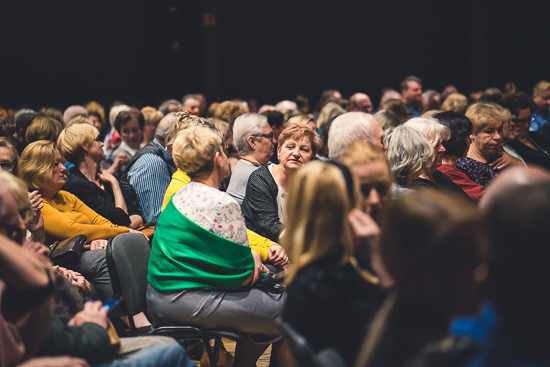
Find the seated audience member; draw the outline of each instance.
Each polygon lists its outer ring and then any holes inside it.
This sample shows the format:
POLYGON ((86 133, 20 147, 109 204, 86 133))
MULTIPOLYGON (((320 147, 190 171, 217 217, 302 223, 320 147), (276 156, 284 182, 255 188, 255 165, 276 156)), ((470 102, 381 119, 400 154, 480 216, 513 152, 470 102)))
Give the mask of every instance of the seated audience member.
POLYGON ((246 188, 250 174, 260 167, 267 165, 274 151, 274 134, 266 116, 253 113, 247 113, 238 117, 235 120, 233 127, 233 139, 241 157, 232 172, 230 181, 226 191, 230 195, 241 205, 246 194, 246 188))
POLYGON ((214 118, 222 120, 226 122, 231 126, 237 117, 245 113, 243 106, 241 103, 233 101, 224 101, 216 107, 212 116, 214 118))
POLYGON ((159 111, 153 107, 148 106, 141 109, 141 113, 143 114, 145 123, 144 123, 142 144, 144 145, 150 142, 154 139, 155 130, 164 115, 159 111))
POLYGON ((44 141, 39 141, 30 144, 22 154, 19 170, 22 178, 31 190, 37 190, 42 195, 43 205, 42 211, 46 238, 46 246, 58 241, 62 247, 70 238, 80 234, 84 234, 91 243, 84 247, 92 251, 84 251, 79 257, 72 270, 76 270, 92 283, 92 298, 106 300, 112 293, 110 281, 105 261, 106 240, 118 234, 134 230, 123 227, 118 227, 92 210, 75 196, 65 191, 60 190, 66 183, 66 169, 63 165, 61 155, 52 142, 44 141))
POLYGON ((287 119, 283 113, 277 111, 266 111, 261 114, 266 117, 267 121, 271 128, 273 132, 274 140, 274 150, 270 158, 270 162, 275 163, 273 164, 278 164, 279 162, 277 158, 277 144, 278 138, 283 129, 287 126, 287 121, 293 118, 287 119))
POLYGON ((19 157, 16 149, 6 137, 0 137, 0 168, 16 176, 18 175, 18 165, 19 157))
POLYGON ((332 122, 334 119, 343 114, 347 112, 339 103, 333 102, 329 102, 321 109, 319 116, 316 121, 317 127, 322 130, 325 130, 330 122, 332 122))
POLYGON ((400 119, 401 123, 405 123, 407 121, 411 118, 411 114, 407 108, 404 102, 400 99, 390 99, 380 104, 380 110, 388 110, 392 112, 400 119))
POLYGON ((26 140, 26 131, 29 125, 31 124, 35 117, 40 116, 36 111, 29 109, 21 109, 16 113, 14 117, 15 129, 14 137, 15 147, 20 155, 24 149, 27 145, 26 140))
POLYGON ((364 336, 384 296, 378 280, 373 274, 360 268, 354 256, 356 248, 351 216, 362 216, 361 233, 367 232, 371 241, 377 240, 379 229, 375 222, 366 214, 354 208, 357 204, 356 185, 350 171, 341 163, 315 161, 308 165, 296 173, 288 193, 287 206, 288 219, 286 231, 281 240, 282 244, 289 252, 293 264, 292 273, 286 278, 288 295, 283 314, 283 320, 292 326, 318 352, 326 348, 335 348, 351 367, 358 353, 364 336))
MULTIPOLYGON (((130 160, 141 147, 141 143, 143 135, 143 130, 145 122, 143 115, 138 109, 132 107, 127 111, 123 111, 118 114, 115 120, 115 128, 119 133, 122 141, 119 147, 111 153, 108 160, 115 161, 119 155, 125 154, 127 160, 130 160)), ((123 172, 126 168, 126 165, 121 165, 118 170, 123 172)))
POLYGON ((394 282, 392 290, 373 321, 361 350, 356 366, 395 366, 428 365, 459 366, 473 356, 473 345, 469 349, 467 339, 447 336, 449 324, 456 315, 474 313, 478 305, 478 288, 485 276, 483 260, 485 252, 484 222, 481 214, 472 203, 458 197, 431 190, 426 190, 402 196, 390 205, 384 216, 380 248, 383 261, 394 282))
POLYGON ((118 148, 121 143, 121 138, 119 133, 115 127, 115 122, 116 118, 120 112, 125 111, 129 111, 130 107, 124 104, 116 104, 111 107, 109 114, 109 122, 111 127, 110 131, 106 134, 104 144, 104 149, 106 156, 110 156, 111 153, 118 148))
POLYGON ((372 113, 373 109, 373 105, 370 98, 367 94, 361 93, 354 93, 349 99, 348 112, 357 112, 372 113))
POLYGON ((172 176, 176 170, 171 154, 166 149, 166 144, 165 139, 171 127, 179 113, 170 113, 160 121, 155 132, 155 139, 137 152, 128 164, 127 170, 123 172, 120 182, 122 191, 127 200, 138 202, 143 214, 144 222, 153 224, 157 221, 161 211, 164 194, 170 183, 172 176))
POLYGON ((45 116, 37 116, 29 126, 26 131, 25 136, 28 145, 29 144, 35 141, 42 140, 57 141, 57 138, 63 129, 63 124, 59 121, 53 118, 45 116))
POLYGON ((353 142, 361 140, 369 141, 383 149, 387 149, 383 142, 384 132, 372 115, 361 112, 348 112, 337 117, 331 124, 328 139, 329 158, 334 160, 338 159, 346 147, 353 142))
POLYGON ((64 129, 58 139, 58 146, 62 157, 75 165, 69 171, 67 182, 62 189, 73 194, 91 209, 101 216, 118 225, 136 228, 143 223, 143 220, 139 206, 127 205, 116 178, 106 170, 98 169, 98 163, 106 157, 103 148, 103 142, 97 140, 99 133, 95 127, 87 124, 74 124, 64 129))
POLYGON ((430 111, 438 111, 441 106, 441 98, 440 94, 436 91, 431 89, 423 92, 421 98, 421 107, 420 111, 422 115, 430 111))
POLYGON ((196 116, 200 116, 200 107, 201 103, 198 95, 194 94, 186 94, 182 99, 182 103, 183 109, 191 114, 196 116))
POLYGON ((532 102, 526 93, 521 92, 505 96, 503 102, 513 115, 512 119, 513 125, 512 129, 515 138, 507 143, 516 153, 520 155, 527 164, 537 165, 550 170, 550 143, 541 135, 534 131, 530 131, 532 110, 532 102))
POLYGON ((285 214, 284 205, 287 187, 293 175, 303 166, 314 159, 321 146, 321 142, 319 136, 307 126, 294 124, 285 128, 279 137, 278 146, 278 156, 280 164, 260 167, 250 175, 246 189, 246 195, 243 201, 242 208, 247 228, 277 243, 283 226, 285 214))
POLYGON ((421 81, 418 77, 411 75, 405 78, 400 84, 401 94, 401 98, 410 114, 410 117, 420 117, 421 115, 419 111, 421 107, 422 88, 421 81))
POLYGON ((504 111, 491 103, 479 102, 470 106, 466 112, 466 116, 473 124, 472 142, 466 156, 457 160, 457 167, 464 171, 475 182, 486 188, 497 175, 497 172, 490 164, 499 151, 503 138, 503 125, 505 118, 504 111))
POLYGON ((388 130, 384 140, 388 148, 386 152, 389 160, 393 177, 395 181, 392 185, 392 200, 404 194, 412 191, 410 186, 413 181, 420 176, 422 170, 428 169, 434 163, 434 149, 430 144, 425 135, 412 128, 401 125, 393 129, 388 130))
POLYGON ((440 110, 443 112, 451 111, 459 113, 459 114, 464 115, 468 106, 468 102, 467 98, 463 95, 455 92, 450 94, 445 100, 442 104, 440 110))
POLYGON ((411 187, 415 189, 422 187, 440 189, 444 191, 451 192, 467 197, 466 193, 449 178, 444 174, 436 169, 442 165, 443 158, 446 150, 442 143, 447 141, 450 136, 450 129, 433 119, 421 117, 419 118, 414 118, 406 122, 404 126, 410 127, 424 134, 434 149, 434 161, 430 167, 422 170, 420 176, 411 183, 411 187))
POLYGON ((491 103, 499 105, 502 103, 503 95, 503 94, 500 89, 499 89, 495 87, 491 87, 484 90, 479 99, 479 102, 487 103, 491 103))
POLYGON ((44 107, 40 108, 39 113, 45 116, 53 118, 58 121, 63 125, 63 111, 57 108, 53 107, 44 107))
POLYGON ((373 115, 373 117, 378 123, 380 127, 384 130, 385 130, 391 127, 396 127, 403 123, 397 116, 393 111, 381 109, 373 115))
MULTIPOLYGON (((279 360, 279 365, 287 365, 288 353, 278 335, 275 319, 281 312, 285 294, 269 294, 253 286, 258 280, 263 270, 268 272, 262 264, 259 254, 250 249, 243 219, 238 203, 227 194, 218 190, 221 181, 228 173, 227 158, 223 152, 223 138, 221 133, 202 127, 190 127, 178 133, 173 144, 173 154, 178 168, 189 175, 192 180, 176 193, 160 216, 153 242, 149 265, 147 302, 151 317, 159 325, 194 325, 201 328, 228 329, 250 334, 253 340, 258 341, 260 336, 278 342, 273 346, 279 360)), ((246 366, 253 365, 269 344, 255 344, 248 339, 236 343, 235 366, 246 366)))
POLYGON ((310 127, 313 131, 317 132, 317 126, 315 120, 311 117, 307 115, 298 115, 290 118, 287 123, 286 126, 293 124, 306 125, 310 127))
POLYGON ((532 99, 536 106, 533 110, 531 126, 530 130, 537 132, 543 136, 548 141, 550 141, 550 83, 543 79, 534 86, 532 99))
POLYGON ((456 161, 466 156, 470 146, 472 130, 473 126, 470 120, 465 116, 453 111, 438 113, 434 117, 440 123, 450 129, 451 134, 449 140, 443 141, 443 145, 446 151, 443 156, 442 165, 438 167, 438 171, 442 172, 464 191, 471 199, 477 202, 485 192, 485 187, 471 180, 465 172, 457 166, 456 161))
POLYGON ((169 114, 170 113, 178 112, 183 110, 183 105, 178 100, 174 99, 164 101, 159 107, 158 110, 165 116, 169 114))
MULTIPOLYGON (((480 205, 486 214, 488 235, 487 284, 488 301, 480 317, 463 324, 462 330, 458 334, 475 338, 481 335, 483 347, 478 357, 471 363, 464 366, 545 366, 550 359, 550 355, 547 347, 549 339, 547 331, 550 323, 547 311, 550 301, 545 287, 550 281, 550 273, 547 265, 548 251, 547 240, 550 235, 547 219, 547 214, 550 209, 550 176, 547 171, 516 167, 508 170, 498 177, 481 200, 480 205)), ((458 331, 454 324, 453 330, 458 331)))

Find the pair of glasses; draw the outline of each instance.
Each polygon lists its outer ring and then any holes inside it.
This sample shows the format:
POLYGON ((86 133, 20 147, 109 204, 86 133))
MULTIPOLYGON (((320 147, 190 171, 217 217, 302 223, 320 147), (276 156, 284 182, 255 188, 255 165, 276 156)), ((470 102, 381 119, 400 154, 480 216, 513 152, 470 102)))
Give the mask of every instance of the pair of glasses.
POLYGON ((268 140, 272 140, 274 135, 273 132, 272 133, 266 134, 252 134, 251 136, 257 137, 259 138, 264 137, 270 139, 268 140))
POLYGON ((4 161, 0 162, 0 168, 7 171, 12 171, 15 165, 15 163, 11 161, 4 161))

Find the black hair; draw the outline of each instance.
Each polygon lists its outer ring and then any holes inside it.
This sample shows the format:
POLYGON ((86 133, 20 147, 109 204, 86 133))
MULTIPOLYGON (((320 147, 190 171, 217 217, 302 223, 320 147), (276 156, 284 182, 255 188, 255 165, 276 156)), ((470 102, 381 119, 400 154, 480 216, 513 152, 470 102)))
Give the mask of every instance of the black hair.
POLYGON ((446 150, 445 155, 452 156, 462 157, 462 156, 466 150, 468 136, 472 133, 473 125, 469 119, 463 115, 453 111, 449 111, 445 112, 439 113, 433 117, 441 124, 449 128, 451 132, 450 138, 442 143, 446 150))

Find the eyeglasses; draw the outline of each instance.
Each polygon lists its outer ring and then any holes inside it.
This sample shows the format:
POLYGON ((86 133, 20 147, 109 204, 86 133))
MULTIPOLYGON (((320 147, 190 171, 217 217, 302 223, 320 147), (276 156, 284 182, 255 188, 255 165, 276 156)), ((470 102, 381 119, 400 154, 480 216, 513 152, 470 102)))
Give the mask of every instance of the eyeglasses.
POLYGON ((4 161, 0 162, 0 168, 7 171, 12 171, 15 165, 15 163, 11 161, 4 161))
POLYGON ((522 119, 514 119, 510 120, 515 124, 520 126, 531 122, 531 118, 529 117, 522 119))
POLYGON ((269 138, 267 139, 272 140, 274 135, 273 132, 272 133, 266 134, 252 134, 251 136, 262 138, 261 137, 269 138))

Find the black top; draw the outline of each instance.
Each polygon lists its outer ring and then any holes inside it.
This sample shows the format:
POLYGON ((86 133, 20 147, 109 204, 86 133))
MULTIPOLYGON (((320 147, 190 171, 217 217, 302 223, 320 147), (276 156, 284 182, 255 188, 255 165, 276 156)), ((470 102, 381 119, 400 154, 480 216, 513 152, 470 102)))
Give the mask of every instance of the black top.
POLYGON ((123 226, 129 226, 131 222, 129 215, 142 215, 141 210, 127 203, 128 215, 122 209, 115 206, 114 195, 112 189, 109 184, 105 184, 105 190, 103 190, 94 183, 88 180, 77 167, 73 167, 69 170, 70 174, 68 180, 62 189, 71 193, 83 202, 89 207, 97 213, 115 224, 123 226))
POLYGON ((242 205, 242 210, 247 228, 275 242, 279 242, 279 235, 282 228, 282 224, 279 219, 277 199, 278 189, 277 185, 271 174, 266 166, 262 166, 251 174, 249 178, 244 199, 242 205))
POLYGON ((385 291, 378 286, 366 281, 351 264, 342 265, 334 264, 332 259, 328 261, 320 261, 310 264, 299 272, 294 280, 287 288, 287 299, 283 313, 283 320, 289 324, 300 334, 304 337, 316 352, 329 347, 335 348, 345 360, 348 366, 353 366, 369 326, 380 306, 385 296, 385 291))
POLYGON ((516 139, 508 143, 525 161, 527 163, 535 164, 543 167, 550 170, 550 144, 539 134, 535 132, 529 132, 529 139, 540 149, 535 150, 516 139))

